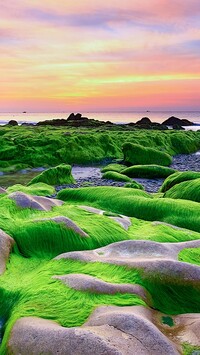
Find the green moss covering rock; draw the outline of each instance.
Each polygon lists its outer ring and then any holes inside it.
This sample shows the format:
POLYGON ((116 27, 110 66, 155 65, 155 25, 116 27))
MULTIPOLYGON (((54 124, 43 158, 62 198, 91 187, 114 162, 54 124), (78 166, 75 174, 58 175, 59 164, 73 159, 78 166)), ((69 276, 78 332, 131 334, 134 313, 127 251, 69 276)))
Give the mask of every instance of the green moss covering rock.
POLYGON ((55 193, 55 188, 45 183, 37 182, 39 183, 35 183, 29 186, 26 186, 19 184, 14 185, 7 188, 7 192, 10 193, 18 191, 25 192, 23 193, 34 195, 43 196, 47 196, 51 195, 55 193))
MULTIPOLYGON (((11 127, 0 127, 1 144, 0 149, 0 169, 11 166, 20 167, 16 164, 24 164, 24 167, 49 167, 58 165, 62 163, 69 164, 88 164, 96 162, 102 162, 105 158, 112 159, 123 159, 122 145, 127 142, 138 144, 143 147, 153 148, 161 152, 166 152, 171 155, 182 153, 191 153, 200 149, 200 132, 188 131, 179 132, 171 130, 165 131, 149 130, 137 130, 129 126, 125 128, 114 124, 112 128, 101 127, 101 129, 80 127, 78 130, 72 127, 28 126, 30 127, 21 126, 11 127)), ((162 160, 160 163, 153 161, 154 164, 164 164, 162 160)), ((143 162, 139 162, 136 164, 143 164, 143 162)))
POLYGON ((142 145, 130 143, 125 143, 122 148, 124 155, 124 162, 130 165, 141 165, 152 164, 156 164, 164 166, 168 166, 171 164, 172 160, 171 156, 168 154, 157 149, 142 146, 142 145))
POLYGON ((182 250, 181 250, 178 255, 178 259, 181 261, 186 262, 193 264, 198 265, 200 266, 200 248, 186 248, 182 250))
POLYGON ((61 190, 58 194, 58 198, 65 201, 72 201, 84 205, 88 203, 94 207, 109 210, 113 212, 150 221, 161 221, 169 223, 179 227, 185 228, 200 232, 200 204, 196 202, 183 200, 175 200, 167 198, 152 198, 152 196, 141 190, 115 187, 92 187, 94 188, 67 189, 61 190))
POLYGON ((192 180, 200 178, 200 172, 186 171, 182 172, 176 172, 165 179, 165 180, 162 185, 160 189, 160 192, 165 192, 175 185, 185 181, 192 180))
POLYGON ((71 167, 70 165, 62 164, 55 167, 48 169, 44 171, 40 174, 32 179, 28 184, 28 186, 36 183, 41 182, 45 183, 49 185, 58 185, 74 183, 75 181, 71 173, 71 167))
POLYGON ((175 170, 170 168, 157 165, 135 165, 133 166, 132 166, 123 170, 122 169, 122 174, 126 175, 132 178, 164 178, 174 173, 176 171, 175 170))
POLYGON ((125 188, 132 188, 137 189, 144 190, 144 189, 143 185, 137 182, 132 180, 132 182, 129 182, 124 185, 125 188))
POLYGON ((126 166, 122 164, 117 164, 111 163, 113 164, 109 164, 101 169, 101 172, 104 173, 110 171, 114 171, 119 173, 126 168, 126 166))
POLYGON ((179 199, 190 200, 198 202, 200 202, 200 177, 199 179, 191 180, 182 182, 175 185, 165 192, 163 197, 166 198, 179 199))
POLYGON ((133 180, 127 176, 114 171, 108 171, 106 172, 102 175, 103 180, 104 179, 107 179, 117 181, 127 182, 131 182, 133 180))

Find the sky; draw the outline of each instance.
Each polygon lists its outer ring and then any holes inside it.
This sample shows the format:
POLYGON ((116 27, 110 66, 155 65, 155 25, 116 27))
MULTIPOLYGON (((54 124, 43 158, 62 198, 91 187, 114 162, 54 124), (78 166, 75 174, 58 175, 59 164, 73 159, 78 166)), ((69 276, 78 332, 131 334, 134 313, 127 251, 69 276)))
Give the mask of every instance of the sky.
POLYGON ((1 0, 0 21, 0 112, 20 112, 25 110, 31 112, 56 112, 60 111, 75 112, 151 110, 200 110, 200 0, 86 0, 1 0))

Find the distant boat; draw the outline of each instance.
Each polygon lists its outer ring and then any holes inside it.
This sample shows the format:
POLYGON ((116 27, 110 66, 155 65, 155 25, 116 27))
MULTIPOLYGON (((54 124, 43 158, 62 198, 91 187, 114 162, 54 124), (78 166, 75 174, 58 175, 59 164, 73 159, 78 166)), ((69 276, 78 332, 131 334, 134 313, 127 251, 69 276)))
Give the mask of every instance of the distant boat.
POLYGON ((23 114, 28 113, 25 111, 23 111, 23 114))
POLYGON ((150 112, 148 109, 146 112, 150 112))

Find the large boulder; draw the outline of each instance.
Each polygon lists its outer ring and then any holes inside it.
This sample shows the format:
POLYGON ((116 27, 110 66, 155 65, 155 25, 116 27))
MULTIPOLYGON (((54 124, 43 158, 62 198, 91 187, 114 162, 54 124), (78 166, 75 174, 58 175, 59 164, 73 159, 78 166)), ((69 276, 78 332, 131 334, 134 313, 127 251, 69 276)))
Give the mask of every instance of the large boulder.
POLYGON ((200 202, 200 178, 198 179, 197 179, 186 181, 181 182, 175 185, 165 192, 163 197, 166 198, 179 199, 190 200, 198 202, 200 202))
POLYGON ((142 145, 126 142, 122 147, 124 158, 125 163, 132 165, 156 164, 164 166, 168 166, 171 164, 172 160, 171 156, 168 154, 157 149, 152 148, 144 147, 142 145))
POLYGON ((84 120, 88 120, 88 118, 87 117, 83 117, 82 114, 78 113, 77 114, 71 113, 67 119, 67 121, 75 121, 84 120))
POLYGON ((163 125, 170 126, 189 126, 194 125, 194 123, 186 119, 180 119, 174 116, 172 116, 170 117, 162 123, 163 125))
POLYGON ((33 184, 41 182, 45 183, 49 185, 57 185, 70 184, 75 182, 71 172, 71 165, 61 164, 55 167, 51 168, 50 168, 44 171, 40 174, 33 178, 28 184, 28 186, 33 184))
POLYGON ((141 125, 151 125, 152 124, 151 120, 147 117, 143 117, 143 118, 136 122, 136 124, 141 125))
POLYGON ((83 327, 65 328, 60 326, 54 322, 35 317, 28 317, 19 319, 15 324, 12 330, 8 345, 9 354, 18 355, 18 354, 25 355, 29 354, 33 355, 42 354, 55 355, 53 354, 82 355, 129 355, 136 354, 147 355, 151 354, 158 355, 179 355, 176 347, 156 326, 143 315, 146 311, 139 307, 135 310, 136 307, 100 307, 83 327))
POLYGON ((178 171, 174 173, 167 177, 163 183, 163 184, 160 189, 160 192, 165 192, 175 185, 185 181, 200 179, 200 172, 189 171, 179 172, 178 171))
POLYGON ((12 126, 18 126, 18 122, 15 120, 10 120, 7 125, 12 126))
POLYGON ((122 173, 123 174, 129 177, 134 178, 165 178, 175 173, 175 170, 167 167, 156 165, 152 165, 135 165, 130 167, 123 170, 122 173))

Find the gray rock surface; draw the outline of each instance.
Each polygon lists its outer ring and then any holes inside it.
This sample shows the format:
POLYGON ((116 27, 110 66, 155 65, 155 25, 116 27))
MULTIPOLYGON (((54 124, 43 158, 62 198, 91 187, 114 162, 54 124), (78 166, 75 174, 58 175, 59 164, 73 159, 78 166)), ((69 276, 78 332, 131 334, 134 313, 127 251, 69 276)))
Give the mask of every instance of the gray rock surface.
POLYGON ((40 354, 47 355, 53 355, 57 354, 64 355, 129 355, 137 354, 146 355, 178 355, 175 344, 166 338, 153 323, 141 316, 135 314, 129 310, 124 310, 124 307, 116 307, 111 310, 108 306, 107 309, 99 312, 97 316, 93 315, 87 323, 83 327, 65 328, 60 326, 54 322, 38 318, 30 317, 19 319, 15 324, 12 330, 8 345, 9 354, 18 355, 36 355, 40 354))
POLYGON ((50 208, 57 206, 61 206, 63 203, 63 201, 58 200, 45 197, 30 195, 26 194, 22 192, 14 192, 10 194, 9 193, 8 197, 16 202, 17 205, 22 208, 30 208, 39 210, 44 211, 48 211, 52 209, 50 208))
POLYGON ((0 188, 0 194, 2 194, 7 193, 5 189, 1 187, 0 188))
MULTIPOLYGON (((119 224, 126 230, 131 226, 131 219, 128 217, 124 215, 120 215, 115 217, 116 216, 112 216, 106 215, 109 219, 110 218, 119 224)), ((82 205, 83 206, 78 206, 82 209, 87 211, 91 213, 102 215, 103 215, 105 211, 103 210, 91 207, 82 205)))
POLYGON ((2 230, 0 228, 0 275, 3 274, 6 268, 6 262, 9 257, 11 250, 14 244, 15 243, 13 238, 12 238, 2 230))
POLYGON ((70 219, 64 216, 56 216, 58 217, 47 218, 39 219, 35 220, 35 222, 50 221, 51 221, 55 222, 59 224, 63 224, 65 225, 67 229, 71 229, 72 230, 76 233, 80 235, 79 236, 87 238, 90 236, 82 230, 77 224, 70 219))
POLYGON ((54 278, 58 279, 65 284, 71 288, 73 288, 77 290, 85 291, 93 293, 107 294, 124 293, 136 294, 142 298, 146 301, 149 297, 149 296, 143 287, 139 285, 123 284, 116 284, 108 282, 106 282, 96 277, 84 274, 66 274, 68 275, 58 276, 54 276, 54 278))
POLYGON ((65 253, 56 257, 57 260, 63 258, 91 262, 98 262, 109 263, 119 265, 125 265, 129 267, 138 268, 143 270, 146 276, 154 277, 154 275, 164 280, 166 278, 174 282, 182 284, 182 283, 192 285, 192 284, 200 281, 200 267, 198 266, 183 262, 177 261, 179 251, 185 248, 192 247, 199 247, 199 240, 195 241, 180 243, 161 243, 149 241, 135 240, 129 240, 111 244, 105 247, 89 251, 82 251, 65 253))

